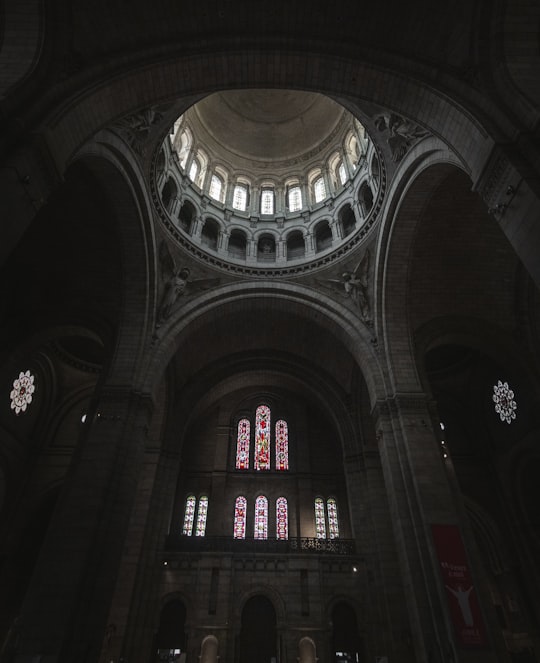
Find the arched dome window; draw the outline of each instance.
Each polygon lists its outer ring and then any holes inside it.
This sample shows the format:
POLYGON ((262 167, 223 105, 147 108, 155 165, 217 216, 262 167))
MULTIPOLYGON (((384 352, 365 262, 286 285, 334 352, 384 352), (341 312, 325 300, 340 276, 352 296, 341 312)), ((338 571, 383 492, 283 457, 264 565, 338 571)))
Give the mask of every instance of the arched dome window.
POLYGON ((339 163, 337 170, 339 181, 341 185, 345 184, 347 180, 347 173, 345 165, 342 159, 339 163))
POLYGON ((200 173, 201 169, 201 165, 198 159, 194 158, 192 161, 189 171, 189 177, 193 183, 197 183, 200 173))
POLYGON ((246 211, 248 203, 249 197, 249 186, 247 183, 239 182, 234 187, 232 207, 235 209, 241 211, 246 211))
POLYGON ((302 210, 302 191, 299 183, 295 182, 287 186, 287 206, 290 212, 296 212, 302 210))
POLYGON ((313 194, 315 202, 316 203, 322 202, 327 196, 326 187, 324 179, 322 175, 321 175, 315 179, 313 183, 313 194))
POLYGON ((273 215, 275 208, 275 195, 274 188, 269 186, 264 186, 261 190, 261 201, 260 210, 262 215, 273 215))
POLYGON ((184 169, 186 165, 193 143, 193 139, 191 131, 187 128, 183 128, 178 134, 177 132, 173 140, 173 145, 177 152, 180 166, 184 169))

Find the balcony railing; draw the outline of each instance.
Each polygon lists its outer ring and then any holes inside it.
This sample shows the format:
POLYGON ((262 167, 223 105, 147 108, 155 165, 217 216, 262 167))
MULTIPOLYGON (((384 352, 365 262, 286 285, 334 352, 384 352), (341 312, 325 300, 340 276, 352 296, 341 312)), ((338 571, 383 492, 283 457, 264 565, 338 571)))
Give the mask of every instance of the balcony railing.
POLYGON ((168 535, 166 542, 166 552, 219 552, 245 554, 259 553, 288 554, 306 554, 310 553, 322 555, 355 555, 355 545, 353 540, 347 539, 322 539, 306 537, 283 540, 268 539, 264 540, 252 539, 235 539, 231 537, 168 535))

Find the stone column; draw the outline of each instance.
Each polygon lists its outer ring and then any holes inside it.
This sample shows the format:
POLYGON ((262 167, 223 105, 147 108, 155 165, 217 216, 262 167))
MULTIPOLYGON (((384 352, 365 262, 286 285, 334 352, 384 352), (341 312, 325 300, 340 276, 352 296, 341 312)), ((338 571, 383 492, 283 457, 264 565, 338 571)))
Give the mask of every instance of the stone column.
POLYGON ((422 394, 399 394, 377 403, 375 414, 378 442, 395 541, 397 546, 401 578, 415 651, 414 663, 445 663, 449 660, 471 663, 489 662, 503 660, 494 651, 504 651, 504 645, 495 641, 499 630, 495 623, 494 611, 482 589, 479 579, 478 564, 472 557, 460 516, 448 469, 442 456, 439 441, 434 431, 426 397, 422 394), (450 619, 447 598, 433 544, 431 529, 432 524, 460 525, 462 537, 468 553, 478 598, 482 608, 487 631, 491 633, 491 650, 466 651, 458 649, 450 619))
POLYGON ((125 386, 108 385, 102 389, 96 405, 83 428, 66 480, 35 568, 34 574, 21 611, 20 636, 14 661, 20 663, 37 661, 50 663, 93 662, 98 660, 106 630, 108 612, 122 555, 141 464, 143 447, 153 408, 152 400, 125 386))

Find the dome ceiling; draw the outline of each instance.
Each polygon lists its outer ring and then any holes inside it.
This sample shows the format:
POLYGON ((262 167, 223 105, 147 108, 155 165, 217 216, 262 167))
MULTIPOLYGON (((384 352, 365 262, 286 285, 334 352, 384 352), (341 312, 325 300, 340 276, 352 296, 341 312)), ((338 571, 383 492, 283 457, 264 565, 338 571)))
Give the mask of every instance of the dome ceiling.
POLYGON ((344 108, 327 97, 314 93, 286 90, 262 90, 250 90, 230 91, 212 94, 198 103, 188 111, 193 128, 195 122, 199 125, 198 138, 204 132, 203 142, 209 147, 209 140, 213 143, 214 153, 221 152, 227 161, 244 160, 276 165, 318 152, 331 140, 346 112, 344 108))

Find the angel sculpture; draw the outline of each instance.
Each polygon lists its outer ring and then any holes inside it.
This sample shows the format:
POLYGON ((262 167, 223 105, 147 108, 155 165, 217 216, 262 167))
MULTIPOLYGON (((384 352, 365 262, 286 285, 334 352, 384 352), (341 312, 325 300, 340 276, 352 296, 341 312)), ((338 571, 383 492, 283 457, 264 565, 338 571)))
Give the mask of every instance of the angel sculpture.
POLYGON ((377 129, 382 132, 388 130, 388 134, 387 142, 392 153, 392 160, 397 163, 403 158, 411 144, 418 139, 426 136, 428 132, 412 122, 394 113, 384 113, 375 118, 374 122, 377 129))
POLYGON ((326 283, 322 281, 318 281, 327 287, 327 282, 335 290, 350 298, 359 306, 362 319, 369 324, 371 323, 371 318, 369 302, 367 293, 368 285, 370 255, 368 250, 364 255, 356 267, 353 271, 346 271, 341 274, 341 278, 337 279, 325 279, 326 283))
POLYGON ((190 270, 186 267, 178 268, 165 240, 163 240, 160 246, 160 250, 159 254, 161 267, 161 273, 165 284, 157 317, 156 328, 162 325, 171 315, 173 308, 177 301, 185 292, 187 287, 194 292, 207 289, 219 283, 219 279, 207 279, 189 280, 190 270))

